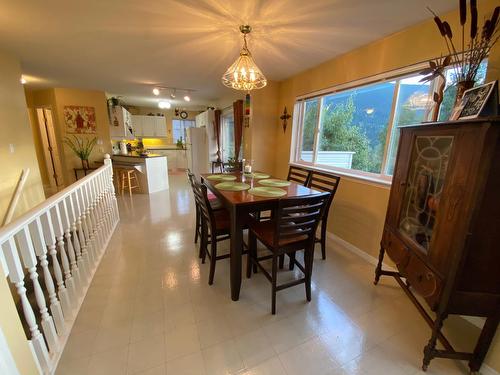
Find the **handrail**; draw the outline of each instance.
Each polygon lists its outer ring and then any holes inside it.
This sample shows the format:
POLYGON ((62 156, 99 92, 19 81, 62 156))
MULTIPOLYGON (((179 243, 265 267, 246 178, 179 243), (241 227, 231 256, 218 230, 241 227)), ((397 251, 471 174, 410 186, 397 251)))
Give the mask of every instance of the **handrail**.
POLYGON ((11 221, 18 203, 20 197, 30 172, 29 168, 23 169, 21 174, 16 185, 13 196, 9 203, 8 208, 3 221, 2 226, 7 225, 11 221))
POLYGON ((111 161, 109 154, 105 154, 104 165, 98 168, 72 184, 55 194, 45 200, 20 216, 13 221, 2 227, 0 227, 0 245, 7 238, 17 231, 18 228, 23 226, 30 222, 37 213, 50 208, 68 196, 76 189, 86 184, 87 181, 92 179, 95 175, 100 173, 108 165, 107 160, 111 161))

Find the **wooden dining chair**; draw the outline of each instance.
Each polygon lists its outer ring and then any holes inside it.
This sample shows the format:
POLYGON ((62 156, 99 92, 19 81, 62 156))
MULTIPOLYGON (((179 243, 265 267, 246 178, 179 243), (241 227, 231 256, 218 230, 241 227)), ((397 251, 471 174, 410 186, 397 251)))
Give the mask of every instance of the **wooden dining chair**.
MULTIPOLYGON (((195 183, 197 181, 195 175, 188 168, 187 171, 188 180, 193 191, 194 196, 195 200, 195 236, 194 243, 198 243, 198 238, 201 238, 201 218, 198 204, 196 200, 196 197, 194 189, 195 183)), ((207 193, 208 199, 209 199, 212 210, 219 210, 223 208, 221 203, 216 196, 212 193, 207 193)))
POLYGON ((321 219, 320 228, 320 236, 315 238, 315 243, 321 243, 322 260, 326 260, 326 237, 328 214, 335 195, 340 182, 341 177, 337 175, 329 173, 316 171, 312 170, 310 174, 309 179, 306 186, 312 189, 324 192, 329 192, 330 194, 329 198, 325 206, 325 210, 321 219))
POLYGON ((300 184, 304 186, 306 186, 308 182, 310 175, 311 171, 307 169, 300 167, 290 165, 289 168, 287 179, 288 181, 292 181, 300 184))
POLYGON ((257 267, 262 271, 264 275, 272 284, 272 314, 276 314, 276 292, 303 283, 305 284, 307 302, 311 300, 311 288, 312 262, 314 249, 315 233, 330 194, 323 193, 307 197, 281 199, 278 204, 275 217, 271 222, 265 222, 254 220, 249 226, 249 253, 246 272, 249 279, 253 271, 256 272, 257 267), (304 264, 300 264, 294 257, 293 261, 302 272, 305 277, 279 285, 277 283, 278 258, 282 255, 293 253, 300 250, 304 250, 304 264), (271 255, 257 256, 257 239, 270 251, 271 255), (262 266, 261 262, 272 258, 272 269, 270 273, 262 266))
POLYGON ((209 285, 213 284, 215 273, 216 261, 223 259, 229 258, 231 254, 217 255, 217 243, 230 238, 230 216, 228 211, 224 209, 214 210, 211 206, 207 193, 207 187, 199 182, 195 181, 194 186, 195 199, 199 208, 201 224, 200 256, 204 264, 207 255, 210 261, 209 285), (207 246, 210 245, 210 250, 207 246))

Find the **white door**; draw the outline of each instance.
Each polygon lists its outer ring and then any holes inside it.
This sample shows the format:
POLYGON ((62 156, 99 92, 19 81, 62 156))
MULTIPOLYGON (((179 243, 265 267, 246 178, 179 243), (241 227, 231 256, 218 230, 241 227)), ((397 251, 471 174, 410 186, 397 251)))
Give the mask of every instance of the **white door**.
POLYGON ((132 124, 134 131, 134 135, 137 137, 142 137, 143 135, 142 116, 134 115, 132 117, 132 124))
POLYGON ((37 108, 36 110, 37 114, 39 129, 43 146, 44 160, 47 170, 50 187, 56 190, 64 185, 63 180, 63 176, 60 158, 56 140, 52 115, 52 112, 50 108, 37 108))
POLYGON ((167 130, 165 117, 158 116, 156 117, 155 118, 155 136, 160 137, 167 137, 167 130))
POLYGON ((155 118, 152 116, 141 116, 143 117, 142 121, 142 127, 143 125, 142 131, 142 135, 145 137, 151 137, 155 136, 155 118))

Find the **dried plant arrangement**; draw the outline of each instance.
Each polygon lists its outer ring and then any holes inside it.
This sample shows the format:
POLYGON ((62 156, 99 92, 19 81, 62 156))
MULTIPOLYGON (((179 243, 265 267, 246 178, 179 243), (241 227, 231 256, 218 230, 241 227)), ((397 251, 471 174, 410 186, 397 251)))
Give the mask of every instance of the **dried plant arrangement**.
POLYGON ((81 159, 83 168, 89 168, 88 160, 91 153, 97 142, 97 138, 95 137, 91 139, 83 139, 74 135, 71 137, 66 136, 63 142, 81 159))

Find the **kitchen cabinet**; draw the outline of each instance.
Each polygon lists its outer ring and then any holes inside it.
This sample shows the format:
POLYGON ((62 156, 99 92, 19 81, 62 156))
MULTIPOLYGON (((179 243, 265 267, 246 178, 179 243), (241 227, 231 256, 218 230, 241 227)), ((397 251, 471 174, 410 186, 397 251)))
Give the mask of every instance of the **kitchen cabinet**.
POLYGON ((494 336, 500 319, 500 274, 497 269, 500 262, 500 230, 500 123, 498 119, 481 119, 402 127, 396 164, 382 239, 379 261, 375 274, 375 285, 383 275, 393 276, 433 330, 430 339, 424 350, 423 369, 426 370, 431 360, 435 357, 468 360, 472 373, 479 370, 494 336), (451 314, 484 317, 486 320, 473 352, 456 352, 441 331, 445 320, 451 314), (382 263, 386 253, 396 265, 397 272, 382 269, 382 263), (427 312, 422 303, 426 304, 435 314, 435 319, 427 312), (443 349, 436 347, 438 340, 442 343, 443 349), (421 296, 422 304, 415 296, 421 296))
POLYGON ((167 130, 166 121, 165 117, 159 116, 132 115, 132 121, 134 128, 134 133, 136 137, 167 137, 167 130))
POLYGON ((113 139, 134 139, 134 134, 132 117, 130 113, 124 107, 120 106, 113 106, 108 109, 109 110, 110 124, 110 137, 113 139))

